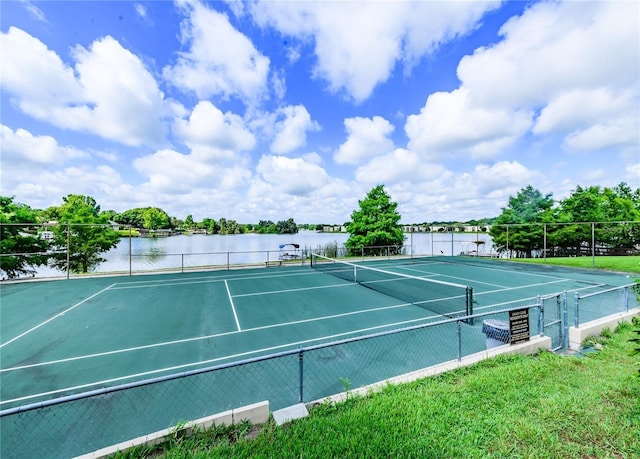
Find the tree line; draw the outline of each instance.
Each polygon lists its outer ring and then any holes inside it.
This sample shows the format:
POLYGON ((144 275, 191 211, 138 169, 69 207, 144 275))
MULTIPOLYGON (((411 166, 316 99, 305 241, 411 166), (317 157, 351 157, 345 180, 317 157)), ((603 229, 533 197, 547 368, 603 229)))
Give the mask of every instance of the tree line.
MULTIPOLYGON (((247 232, 266 234, 295 234, 301 229, 321 229, 323 225, 298 225, 292 218, 277 222, 262 219, 256 224, 240 224, 234 220, 206 218, 197 223, 190 214, 183 220, 176 219, 157 207, 134 208, 120 213, 111 210, 103 211, 93 197, 71 194, 63 198, 62 204, 42 210, 32 209, 28 205, 14 202, 13 198, 0 196, 0 270, 9 278, 33 274, 38 266, 46 265, 82 274, 104 260, 101 255, 117 245, 120 237, 112 222, 132 228, 149 230, 164 229, 187 231, 203 230, 210 234, 239 234, 247 232), (49 238, 42 238, 41 231, 48 221, 57 223, 46 228, 50 234, 49 238)), ((623 182, 612 188, 593 186, 585 188, 577 186, 570 196, 560 201, 554 200, 552 194, 544 194, 530 185, 511 196, 498 217, 471 221, 489 225, 494 247, 500 252, 509 252, 518 257, 530 257, 546 248, 548 256, 580 255, 586 250, 593 250, 595 242, 606 250, 629 249, 634 251, 640 248, 640 189, 633 190, 623 182), (585 222, 617 222, 609 225, 586 225, 585 222)), ((365 247, 367 254, 378 254, 377 247, 396 247, 399 252, 404 244, 404 235, 397 203, 391 200, 383 185, 377 185, 359 203, 359 208, 353 211, 350 221, 346 224, 349 237, 345 244, 350 252, 360 255, 365 247)))
POLYGON ((515 256, 529 258, 546 249, 546 256, 578 256, 591 253, 597 248, 605 253, 618 254, 634 253, 640 247, 640 189, 633 190, 623 182, 612 188, 595 186, 585 187, 577 186, 570 196, 558 201, 554 200, 552 193, 544 195, 538 190, 529 185, 510 198, 506 207, 502 208, 502 212, 495 220, 488 233, 492 236, 494 246, 500 252, 509 252, 515 256))
POLYGON ((257 224, 240 224, 234 220, 205 218, 200 222, 195 222, 191 214, 184 221, 170 216, 162 209, 155 207, 134 208, 118 213, 112 210, 102 210, 94 198, 89 196, 71 194, 63 198, 60 206, 53 206, 43 210, 34 209, 25 204, 15 202, 12 197, 0 196, 0 269, 5 277, 11 278, 34 274, 38 266, 46 265, 65 271, 85 273, 105 259, 101 255, 116 246, 121 235, 115 228, 120 225, 136 230, 169 230, 179 232, 202 230, 209 234, 240 234, 248 232, 267 234, 296 234, 301 228, 310 229, 310 225, 297 225, 293 218, 276 222, 262 220, 257 224), (48 237, 43 237, 45 229, 48 237))

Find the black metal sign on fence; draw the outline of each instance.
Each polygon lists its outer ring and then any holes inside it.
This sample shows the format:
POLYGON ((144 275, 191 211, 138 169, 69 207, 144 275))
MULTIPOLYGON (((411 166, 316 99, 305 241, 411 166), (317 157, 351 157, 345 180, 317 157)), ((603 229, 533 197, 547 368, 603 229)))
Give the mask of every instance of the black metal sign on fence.
POLYGON ((521 309, 517 310, 509 311, 510 343, 512 344, 516 344, 529 341, 530 337, 529 309, 521 309))

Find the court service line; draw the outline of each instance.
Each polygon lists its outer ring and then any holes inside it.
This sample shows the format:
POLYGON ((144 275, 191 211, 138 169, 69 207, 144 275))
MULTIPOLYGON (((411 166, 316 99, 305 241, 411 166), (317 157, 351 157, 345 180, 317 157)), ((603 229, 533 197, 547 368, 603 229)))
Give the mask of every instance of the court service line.
MULTIPOLYGON (((534 272, 520 271, 515 271, 511 269, 494 267, 486 266, 478 266, 471 264, 451 262, 439 262, 451 266, 457 266, 461 265, 467 267, 469 267, 475 270, 491 271, 506 272, 513 274, 517 274, 527 276, 533 276, 540 277, 552 278, 557 277, 549 274, 543 274, 534 272)), ((504 263, 509 263, 508 261, 504 263)), ((515 263, 514 261, 510 263, 515 263)))
POLYGON ((229 286, 227 280, 223 280, 227 291, 228 297, 233 313, 237 328, 237 331, 242 331, 238 318, 232 296, 230 292, 229 286))
POLYGON ((548 285, 570 281, 573 279, 559 279, 557 280, 548 282, 544 282, 535 284, 527 284, 522 286, 512 287, 494 290, 484 292, 480 292, 476 293, 474 290, 474 296, 483 295, 500 292, 507 291, 517 290, 527 288, 537 287, 539 286, 548 285))
POLYGON ((304 287, 292 289, 287 289, 272 291, 257 292, 244 294, 238 294, 233 297, 237 297, 262 296, 264 295, 275 294, 287 293, 312 290, 330 288, 345 287, 352 286, 356 286, 359 284, 351 283, 343 283, 339 284, 333 284, 321 286, 308 287, 304 287))
POLYGON ((99 291, 61 312, 28 330, 6 342, 0 345, 0 349, 9 344, 27 335, 57 318, 63 316, 68 312, 74 309, 111 288, 115 284, 111 284, 111 285, 99 291))
POLYGON ((357 333, 372 331, 377 329, 402 325, 425 320, 425 318, 420 318, 372 327, 315 338, 264 348, 226 356, 159 369, 109 379, 51 391, 21 397, 9 400, 0 400, 0 405, 22 401, 34 398, 47 396, 63 392, 76 391, 80 389, 85 389, 94 386, 108 384, 128 379, 137 378, 154 374, 173 371, 196 366, 214 363, 220 361, 231 359, 235 359, 258 353, 275 351, 284 348, 297 346, 323 340, 339 338, 357 333))
MULTIPOLYGON (((319 317, 256 327, 242 330, 243 331, 233 331, 203 336, 194 337, 151 344, 121 349, 50 361, 0 369, 0 373, 4 373, 14 371, 55 364, 66 363, 81 360, 149 349, 210 339, 251 332, 258 331, 287 326, 332 319, 360 314, 413 306, 411 303, 402 303, 397 305, 385 306, 319 317)), ((416 320, 430 319, 425 317, 416 320)))
POLYGON ((266 279, 282 277, 294 277, 318 274, 310 270, 309 272, 297 273, 299 272, 282 274, 261 276, 252 275, 242 276, 238 275, 221 278, 221 276, 213 276, 202 278, 185 279, 181 280, 174 278, 162 281, 153 280, 126 282, 119 282, 115 284, 113 289, 129 289, 155 287, 168 286, 197 284, 204 283, 211 283, 222 282, 226 280, 239 280, 266 279))
MULTIPOLYGON (((472 279, 454 276, 427 271, 427 272, 416 269, 408 268, 403 268, 403 269, 414 272, 429 276, 430 277, 443 277, 453 279, 460 280, 475 284, 480 284, 487 285, 495 287, 504 288, 509 288, 502 285, 485 282, 479 281, 472 279)), ((420 277, 426 277, 425 275, 420 277)))

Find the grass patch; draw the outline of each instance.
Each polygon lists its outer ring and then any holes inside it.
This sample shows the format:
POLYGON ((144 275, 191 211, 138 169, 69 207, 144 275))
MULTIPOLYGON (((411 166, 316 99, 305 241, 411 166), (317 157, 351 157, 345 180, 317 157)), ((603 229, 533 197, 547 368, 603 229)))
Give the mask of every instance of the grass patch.
POLYGON ((542 258, 520 259, 511 259, 508 261, 513 261, 538 264, 546 264, 572 267, 590 269, 599 269, 623 272, 640 273, 640 256, 599 256, 594 258, 590 257, 557 257, 544 259, 542 258))
POLYGON ((387 387, 380 392, 366 396, 354 396, 339 404, 324 403, 310 409, 310 416, 278 428, 271 422, 249 436, 250 429, 230 430, 212 429, 219 434, 201 432, 188 439, 173 442, 153 451, 139 450, 120 457, 211 458, 247 457, 282 458, 355 457, 385 457, 546 458, 623 458, 640 457, 640 378, 636 377, 638 364, 632 354, 634 332, 632 326, 620 326, 598 338, 602 350, 580 357, 568 357, 546 352, 533 356, 507 356, 484 361, 472 366, 407 384, 387 387))

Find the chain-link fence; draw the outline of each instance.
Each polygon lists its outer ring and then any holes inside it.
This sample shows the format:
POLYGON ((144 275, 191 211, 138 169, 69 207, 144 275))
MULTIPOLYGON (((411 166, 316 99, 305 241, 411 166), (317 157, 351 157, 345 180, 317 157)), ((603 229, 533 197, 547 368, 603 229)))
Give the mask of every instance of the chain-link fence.
POLYGON ((489 233, 491 235, 494 248, 499 255, 514 258, 580 257, 587 256, 593 257, 609 255, 640 255, 640 221, 618 221, 616 222, 562 222, 510 224, 495 224, 491 226, 489 233))
POLYGON ((53 224, 0 224, 0 231, 4 240, 15 239, 16 244, 3 244, 0 260, 0 272, 5 277, 69 277, 79 273, 82 267, 94 274, 128 274, 171 271, 176 272, 241 267, 292 264, 304 264, 312 251, 333 258, 374 258, 400 256, 460 255, 513 258, 544 258, 560 256, 591 257, 595 266, 597 257, 604 255, 640 255, 640 221, 623 221, 618 222, 540 223, 493 225, 489 227, 455 227, 448 228, 420 227, 421 233, 411 227, 405 245, 348 248, 332 242, 320 247, 300 247, 286 252, 275 250, 238 251, 232 250, 214 251, 162 250, 140 243, 144 240, 172 237, 175 233, 169 230, 139 232, 132 228, 121 228, 115 225, 53 224), (120 236, 118 248, 109 252, 106 264, 95 260, 105 257, 105 252, 98 251, 87 258, 87 238, 101 239, 100 232, 113 234, 116 230, 120 236), (414 246, 414 239, 420 234, 431 234, 430 240, 414 246))
POLYGON ((573 326, 579 328, 581 323, 587 322, 613 314, 617 313, 628 312, 629 310, 640 306, 640 302, 638 300, 639 288, 638 284, 630 284, 624 286, 611 288, 598 292, 587 294, 581 294, 577 291, 574 295, 574 303, 573 326))
MULTIPOLYGON (((510 309, 476 315, 470 322, 467 318, 451 319, 310 347, 301 348, 267 356, 94 391, 0 411, 0 426, 2 438, 0 453, 3 458, 72 457, 195 419, 237 407, 268 400, 273 411, 300 402, 309 402, 444 362, 463 358, 496 345, 496 336, 487 334, 485 323, 507 323, 510 309)), ((540 305, 527 306, 532 334, 540 334, 540 305)), ((497 344, 505 344, 510 341, 508 334, 499 337, 497 344)))

